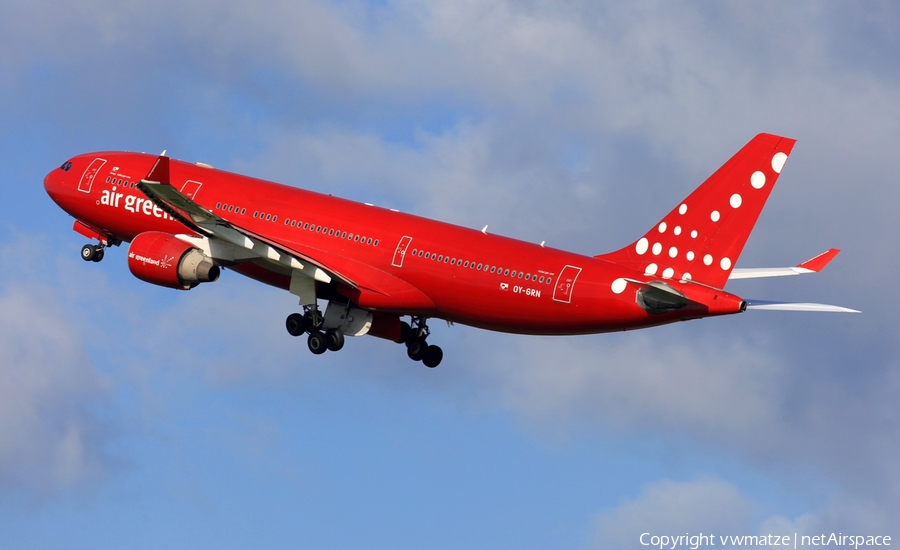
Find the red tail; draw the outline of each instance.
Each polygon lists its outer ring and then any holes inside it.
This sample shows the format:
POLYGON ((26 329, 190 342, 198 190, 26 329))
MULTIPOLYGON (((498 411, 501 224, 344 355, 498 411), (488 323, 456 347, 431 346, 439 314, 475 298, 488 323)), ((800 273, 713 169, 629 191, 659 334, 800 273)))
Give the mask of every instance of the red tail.
POLYGON ((697 281, 717 288, 723 288, 796 141, 768 134, 759 134, 754 138, 641 238, 624 249, 595 257, 609 262, 632 268, 654 278, 697 281))

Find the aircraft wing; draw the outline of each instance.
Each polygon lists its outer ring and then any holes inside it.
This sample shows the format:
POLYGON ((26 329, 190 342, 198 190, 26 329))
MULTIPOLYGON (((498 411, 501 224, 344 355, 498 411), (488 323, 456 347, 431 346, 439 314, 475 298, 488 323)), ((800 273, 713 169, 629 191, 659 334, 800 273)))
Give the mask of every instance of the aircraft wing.
POLYGON ((305 254, 292 250, 281 244, 237 226, 207 210, 183 194, 169 183, 169 158, 161 155, 147 177, 136 186, 144 193, 159 207, 190 228, 209 237, 215 237, 251 252, 255 256, 273 261, 297 270, 318 281, 329 283, 335 278, 353 288, 357 288, 357 284, 349 278, 329 268, 305 254))
POLYGON ((841 251, 839 249, 833 248, 793 267, 763 268, 737 268, 733 269, 729 276, 728 280, 771 277, 787 276, 819 272, 841 251))

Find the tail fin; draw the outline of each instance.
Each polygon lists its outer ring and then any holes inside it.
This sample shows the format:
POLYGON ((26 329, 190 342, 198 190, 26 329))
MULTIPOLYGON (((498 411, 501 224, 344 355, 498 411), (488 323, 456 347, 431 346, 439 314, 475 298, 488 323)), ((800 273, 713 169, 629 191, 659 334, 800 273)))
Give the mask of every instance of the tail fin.
POLYGON ((595 258, 635 269, 649 276, 657 276, 663 279, 692 280, 718 288, 723 288, 796 141, 768 134, 759 134, 754 138, 641 238, 627 247, 595 258))

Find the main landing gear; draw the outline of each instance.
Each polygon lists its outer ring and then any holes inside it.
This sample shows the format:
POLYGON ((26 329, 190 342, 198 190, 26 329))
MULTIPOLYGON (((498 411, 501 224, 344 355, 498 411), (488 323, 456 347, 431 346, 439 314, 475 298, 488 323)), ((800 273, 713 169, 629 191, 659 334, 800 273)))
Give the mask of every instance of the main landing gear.
POLYGON ((309 333, 307 341, 308 347, 313 354, 319 355, 327 351, 339 351, 344 346, 344 336, 340 328, 333 328, 322 331, 323 317, 317 308, 308 307, 303 314, 295 313, 288 316, 286 320, 286 328, 290 335, 297 337, 307 332, 309 333))
MULTIPOLYGON (((344 346, 344 335, 340 328, 331 328, 323 331, 324 318, 316 306, 304 306, 304 313, 292 313, 286 319, 286 328, 289 334, 296 337, 308 333, 307 342, 309 350, 316 355, 322 354, 326 351, 339 351, 344 346)), ((416 361, 420 361, 429 368, 437 367, 442 361, 443 353, 440 347, 428 344, 427 339, 430 333, 424 317, 415 317, 411 318, 412 324, 401 321, 401 342, 407 346, 407 356, 416 361)))
POLYGON ((437 367, 441 362, 443 357, 443 353, 441 348, 435 345, 429 345, 426 340, 430 333, 424 317, 420 317, 412 316, 412 325, 402 322, 402 334, 403 340, 407 347, 407 353, 410 359, 417 361, 421 361, 426 367, 433 368, 437 367))
POLYGON ((102 244, 98 245, 85 244, 81 250, 81 256, 83 260, 87 261, 100 262, 104 256, 104 247, 102 244))

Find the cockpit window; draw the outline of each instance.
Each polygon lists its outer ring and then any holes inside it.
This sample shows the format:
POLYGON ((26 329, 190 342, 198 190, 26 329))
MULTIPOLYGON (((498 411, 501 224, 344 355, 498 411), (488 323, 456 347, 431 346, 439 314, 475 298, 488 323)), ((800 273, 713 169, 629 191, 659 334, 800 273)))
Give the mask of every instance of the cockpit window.
POLYGON ((70 161, 66 161, 68 162, 63 163, 60 168, 64 171, 69 171, 69 170, 72 166, 72 162, 70 161))

